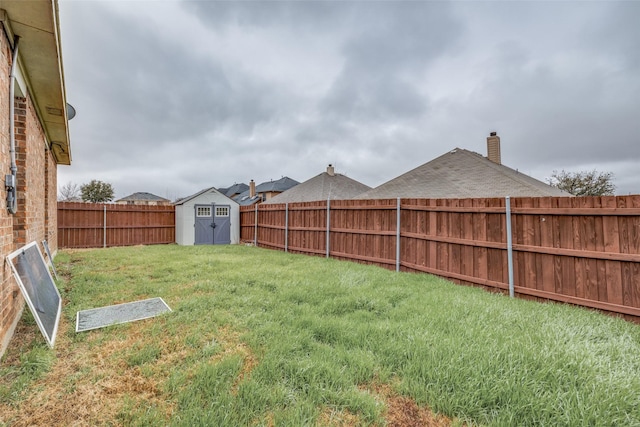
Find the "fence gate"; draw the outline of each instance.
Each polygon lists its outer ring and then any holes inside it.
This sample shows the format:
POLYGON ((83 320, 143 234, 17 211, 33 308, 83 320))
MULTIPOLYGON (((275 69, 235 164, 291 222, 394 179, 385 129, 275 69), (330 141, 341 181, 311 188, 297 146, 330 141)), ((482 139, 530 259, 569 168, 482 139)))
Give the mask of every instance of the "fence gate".
POLYGON ((195 205, 195 245, 208 244, 230 244, 230 205, 218 205, 212 204, 210 205, 195 205))

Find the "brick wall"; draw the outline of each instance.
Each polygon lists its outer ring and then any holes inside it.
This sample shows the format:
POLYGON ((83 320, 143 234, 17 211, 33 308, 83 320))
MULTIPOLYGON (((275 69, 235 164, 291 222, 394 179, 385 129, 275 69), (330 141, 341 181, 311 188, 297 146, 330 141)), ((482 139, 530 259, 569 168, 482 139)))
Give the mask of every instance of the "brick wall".
POLYGON ((52 256, 57 252, 58 246, 57 207, 57 165, 51 151, 47 150, 45 154, 45 205, 46 209, 45 214, 45 234, 44 238, 47 240, 52 256))
MULTIPOLYGON (((0 355, 7 345, 18 317, 24 306, 24 300, 12 276, 11 270, 5 261, 5 257, 14 250, 13 227, 13 218, 6 209, 6 192, 3 184, 0 193, 0 255, 2 259, 0 282, 0 355)), ((0 32, 0 83, 0 179, 4 180, 4 175, 10 172, 9 113, 9 81, 11 57, 11 52, 5 35, 0 32)))
POLYGON ((17 179, 17 191, 18 211, 14 216, 14 242, 19 247, 34 241, 41 242, 45 237, 46 197, 46 156, 47 152, 44 134, 32 104, 28 98, 16 98, 15 107, 15 115, 16 163, 18 168, 17 179))
MULTIPOLYGON (((2 263, 0 281, 0 356, 2 355, 12 336, 16 325, 25 306, 25 301, 16 283, 10 268, 5 260, 8 254, 30 242, 35 241, 39 243, 46 238, 53 253, 57 248, 57 178, 57 165, 47 145, 45 135, 31 98, 28 96, 15 98, 15 126, 17 177, 17 200, 18 212, 14 215, 9 214, 6 205, 6 189, 0 184, 0 255, 2 263)), ((4 183, 4 176, 10 173, 9 92, 11 57, 11 50, 5 34, 0 31, 0 102, 0 178, 4 183)))

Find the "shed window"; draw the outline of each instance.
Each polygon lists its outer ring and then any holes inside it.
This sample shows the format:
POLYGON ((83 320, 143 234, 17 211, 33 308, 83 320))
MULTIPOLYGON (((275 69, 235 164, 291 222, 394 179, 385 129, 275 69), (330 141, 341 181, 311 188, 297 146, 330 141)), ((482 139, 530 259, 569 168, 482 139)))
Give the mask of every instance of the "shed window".
POLYGON ((209 206, 198 206, 196 212, 196 216, 199 217, 211 217, 211 207, 209 206))
POLYGON ((229 215, 229 207, 216 207, 216 217, 228 217, 229 215))

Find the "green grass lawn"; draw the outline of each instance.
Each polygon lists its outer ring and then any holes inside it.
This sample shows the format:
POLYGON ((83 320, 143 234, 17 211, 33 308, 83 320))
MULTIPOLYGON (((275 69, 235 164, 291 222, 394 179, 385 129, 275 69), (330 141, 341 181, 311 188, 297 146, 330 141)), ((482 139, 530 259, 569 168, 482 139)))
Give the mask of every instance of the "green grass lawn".
POLYGON ((469 287, 455 285, 429 275, 397 273, 370 266, 242 246, 181 247, 172 245, 59 252, 56 261, 65 306, 55 349, 49 351, 30 314, 26 313, 0 367, 0 425, 35 425, 39 424, 233 426, 256 425, 392 425, 391 400, 401 398, 445 416, 455 425, 572 426, 640 426, 640 326, 580 308, 519 300, 469 287), (76 311, 149 298, 162 297, 174 311, 157 318, 75 334, 76 311))

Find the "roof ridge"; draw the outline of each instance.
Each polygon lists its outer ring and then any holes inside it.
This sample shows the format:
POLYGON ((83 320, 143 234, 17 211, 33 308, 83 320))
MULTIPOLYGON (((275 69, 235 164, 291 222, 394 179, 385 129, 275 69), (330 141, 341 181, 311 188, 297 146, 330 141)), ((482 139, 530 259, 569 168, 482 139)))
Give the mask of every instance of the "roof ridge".
POLYGON ((516 181, 521 184, 525 185, 529 187, 534 187, 534 183, 543 185, 550 186, 550 185, 527 174, 521 172, 517 169, 514 169, 502 163, 498 164, 492 161, 485 157, 481 157, 488 162, 488 166, 505 176, 516 181))
POLYGON ((215 187, 208 187, 192 195, 186 197, 179 200, 174 203, 176 205, 183 204, 207 192, 211 190, 215 191, 221 195, 228 198, 229 200, 233 200, 221 192, 215 187))
POLYGON ((356 197, 357 199, 399 196, 404 197, 421 197, 438 198, 442 197, 465 198, 483 197, 490 194, 510 194, 514 196, 523 196, 566 195, 538 179, 503 164, 495 163, 483 155, 467 149, 456 147, 439 156, 408 171, 356 197))

